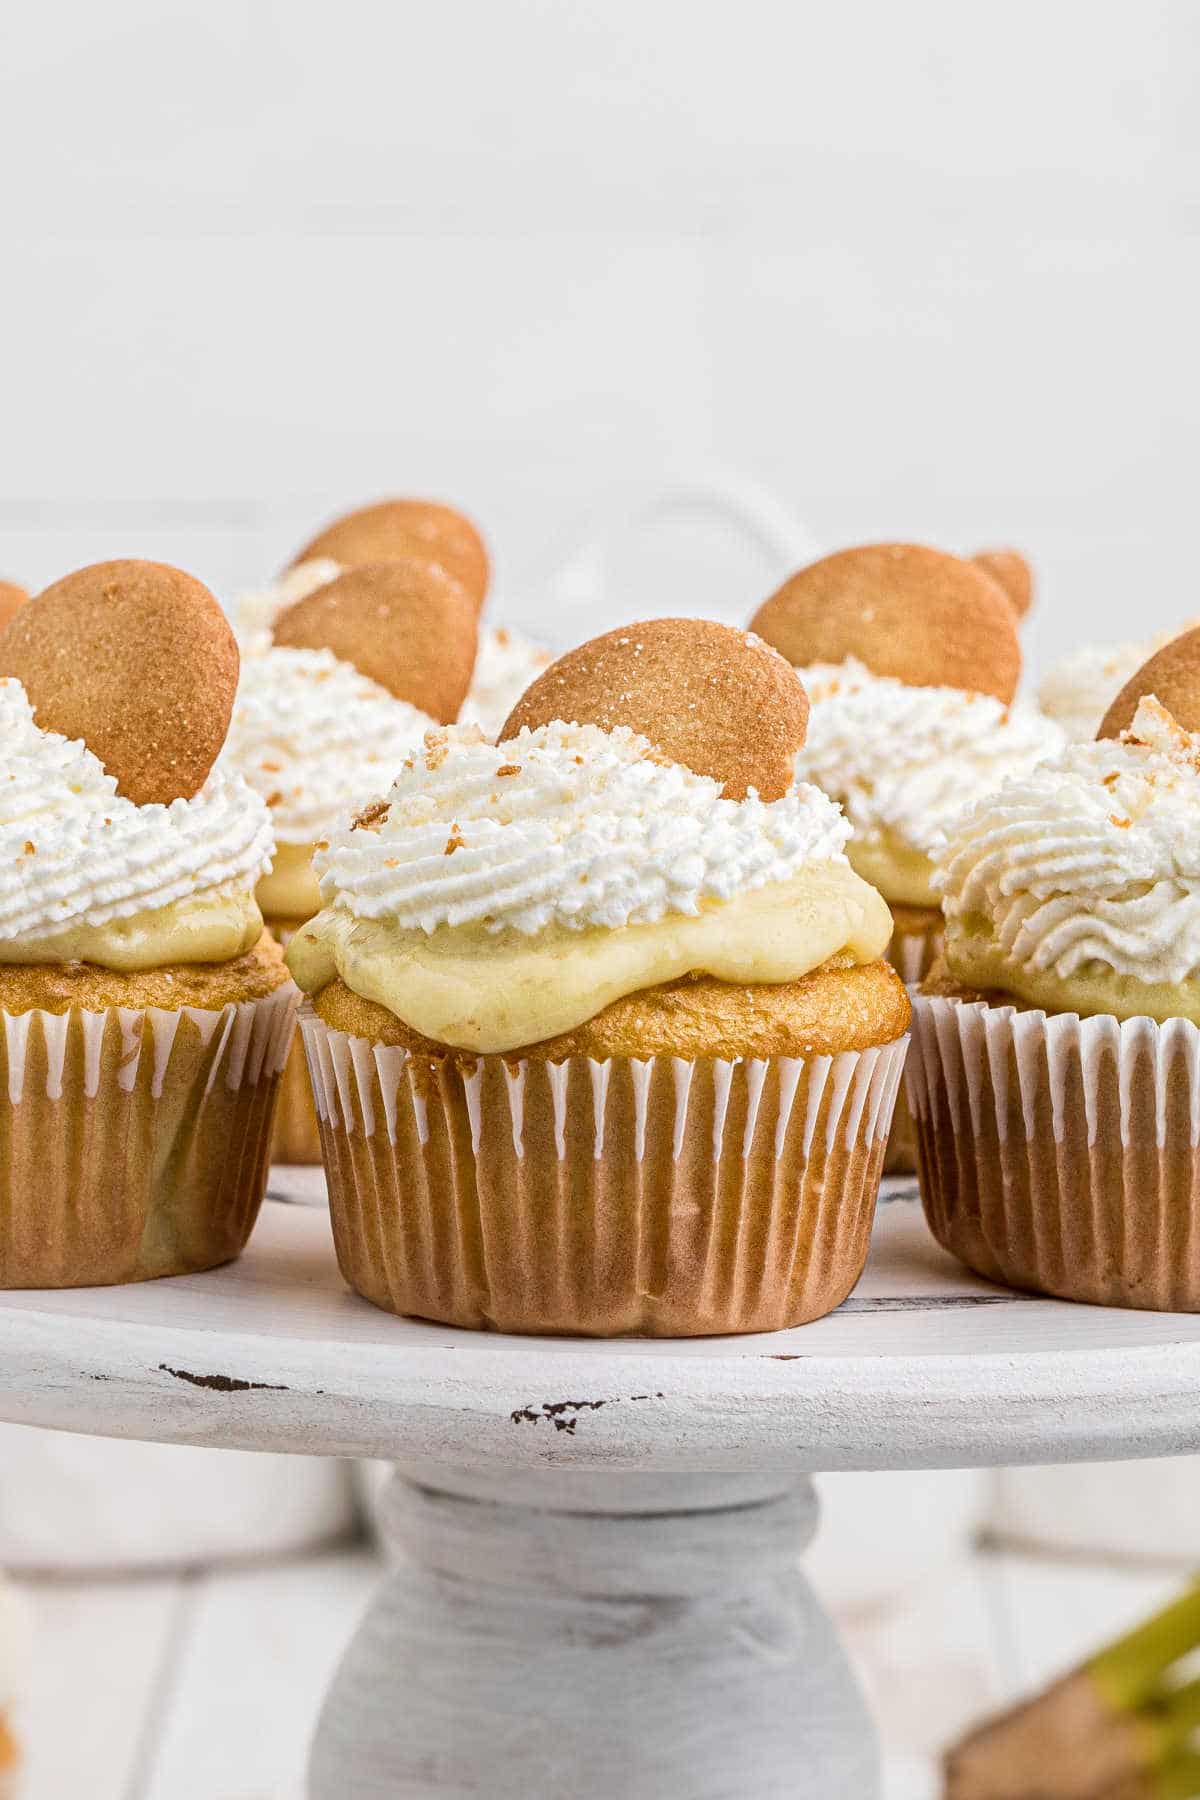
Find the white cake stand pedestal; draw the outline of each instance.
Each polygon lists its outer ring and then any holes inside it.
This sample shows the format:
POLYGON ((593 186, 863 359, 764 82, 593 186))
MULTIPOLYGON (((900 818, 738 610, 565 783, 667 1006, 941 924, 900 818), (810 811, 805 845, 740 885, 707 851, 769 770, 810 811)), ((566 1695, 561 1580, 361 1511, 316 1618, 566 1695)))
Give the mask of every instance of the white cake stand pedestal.
POLYGON ((770 1337, 672 1342, 539 1340, 479 1335, 390 1318, 346 1292, 333 1261, 327 1220, 318 1209, 268 1203, 247 1255, 225 1271, 128 1288, 0 1295, 0 1418, 143 1439, 394 1460, 384 1522, 401 1557, 348 1651, 317 1725, 310 1768, 311 1800, 448 1800, 873 1800, 880 1788, 873 1730, 835 1637, 801 1574, 798 1554, 816 1526, 809 1472, 1141 1457, 1200 1451, 1200 1317, 1123 1313, 1010 1294, 970 1277, 933 1246, 908 1186, 893 1187, 881 1211, 870 1268, 852 1299, 827 1321, 770 1337))

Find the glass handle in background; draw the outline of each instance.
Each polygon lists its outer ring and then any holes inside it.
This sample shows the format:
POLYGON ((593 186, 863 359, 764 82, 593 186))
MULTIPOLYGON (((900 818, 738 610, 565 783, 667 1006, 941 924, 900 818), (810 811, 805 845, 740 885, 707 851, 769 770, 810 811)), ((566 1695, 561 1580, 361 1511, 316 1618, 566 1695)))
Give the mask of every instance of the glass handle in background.
MULTIPOLYGON (((575 547, 537 587, 540 617, 552 628, 556 644, 564 648, 620 621, 612 599, 612 565, 615 548, 632 534, 691 518, 711 525, 715 521, 733 529, 768 568, 768 580, 781 581, 790 571, 822 554, 822 545, 801 517, 777 494, 753 478, 735 472, 711 471, 655 482, 642 482, 610 490, 575 547)), ((704 609, 708 615, 742 625, 750 612, 744 592, 738 591, 725 607, 710 602, 704 609)), ((662 605, 644 607, 644 614, 668 614, 676 608, 668 595, 662 605)), ((678 611, 697 610, 684 604, 678 611)), ((764 585, 760 598, 771 590, 764 585)))

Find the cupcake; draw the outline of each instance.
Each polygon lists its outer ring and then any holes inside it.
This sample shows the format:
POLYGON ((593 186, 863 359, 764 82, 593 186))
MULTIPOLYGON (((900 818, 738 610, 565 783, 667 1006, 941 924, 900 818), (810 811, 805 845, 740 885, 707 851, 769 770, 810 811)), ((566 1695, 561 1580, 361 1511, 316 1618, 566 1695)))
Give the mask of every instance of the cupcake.
POLYGON ((314 858, 325 908, 292 939, 288 965, 308 995, 302 1023, 317 1104, 339 1262, 349 1284, 379 1306, 463 1326, 543 1333, 690 1335, 775 1329, 817 1317, 840 1302, 861 1273, 906 1037, 908 997, 881 955, 892 931, 887 906, 844 857, 848 828, 835 804, 793 775, 808 712, 803 690, 783 661, 749 635, 699 621, 658 620, 597 639, 554 664, 523 696, 494 747, 471 726, 431 733, 385 796, 314 858))
POLYGON ((967 808, 948 829, 936 872, 947 923, 944 960, 915 998, 915 1040, 908 1087, 918 1135, 921 1189, 932 1230, 948 1250, 986 1277, 1086 1302, 1168 1310, 1200 1309, 1200 1127, 1195 1076, 1200 1057, 1200 742, 1154 694, 1160 686, 1185 716, 1200 723, 1200 636, 1183 637, 1146 665, 1105 725, 1120 735, 1073 747, 967 808))
MULTIPOLYGON (((275 642, 245 656, 224 759, 256 791, 270 810, 276 846, 272 865, 257 886, 257 900, 273 934, 282 944, 322 906, 312 862, 315 845, 388 787, 396 770, 434 724, 457 715, 473 666, 476 628, 473 607, 426 566, 398 564, 364 566, 340 575, 275 618, 275 642)), ((319 1164, 322 1155, 303 1050, 297 1038, 284 1078, 276 1120, 273 1161, 293 1164, 319 1164)))
POLYGON ((0 885, 0 1288, 113 1284, 208 1268, 239 1253, 263 1198, 272 1108, 294 1021, 294 994, 278 946, 265 934, 253 890, 271 860, 268 810, 238 777, 211 771, 228 725, 239 670, 236 644, 215 599, 193 578, 160 564, 115 561, 70 575, 21 609, 0 639, 0 862, 7 872, 0 885))
MULTIPOLYGON (((759 609, 752 627, 796 665, 813 705, 798 773, 840 802, 854 831, 846 850, 854 870, 878 888, 892 908, 896 928, 887 954, 907 984, 920 981, 942 949, 942 915, 933 882, 933 846, 965 800, 987 793, 1061 749, 1061 732, 1032 709, 1012 704, 1022 664, 1012 605, 990 576, 975 563, 917 545, 877 545, 838 553, 799 572, 759 609)), ((901 1105, 888 1165, 893 1171, 913 1167, 911 1131, 901 1105)))

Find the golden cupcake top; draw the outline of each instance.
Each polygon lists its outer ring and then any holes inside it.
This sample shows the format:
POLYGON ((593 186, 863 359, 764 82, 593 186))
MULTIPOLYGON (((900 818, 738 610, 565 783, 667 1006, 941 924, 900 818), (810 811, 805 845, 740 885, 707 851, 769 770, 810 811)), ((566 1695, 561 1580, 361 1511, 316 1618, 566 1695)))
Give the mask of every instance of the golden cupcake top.
MULTIPOLYGON (((579 1025, 552 1038, 519 1046, 521 1059, 554 1063, 581 1056, 603 1063, 614 1059, 659 1057, 739 1059, 832 1056, 893 1042, 907 1030, 912 1014, 905 987, 892 965, 880 958, 865 963, 841 953, 797 979, 755 984, 730 983, 705 975, 690 975, 618 998, 579 1025)), ((474 1052, 458 1052, 411 1029, 385 1007, 359 996, 337 979, 315 996, 314 1011, 334 1030, 433 1060, 448 1054, 465 1066, 474 1060, 474 1052)))
POLYGON ((1013 699, 1020 678, 1021 656, 1013 608, 1004 589, 979 563, 919 544, 882 543, 843 550, 802 568, 759 608, 750 627, 797 667, 856 661, 872 673, 914 686, 943 687, 991 695, 1005 705, 1013 699))
POLYGON ((753 634, 710 621, 667 618, 613 630, 564 655, 535 680, 512 711, 500 735, 505 738, 558 721, 596 725, 609 732, 623 727, 644 737, 662 756, 720 784, 725 797, 739 801, 752 792, 767 802, 784 796, 794 784, 796 755, 803 745, 808 717, 808 696, 783 658, 753 634))
POLYGON ((114 1008, 176 1012, 189 1008, 218 1012, 228 1004, 259 1001, 272 994, 290 980, 280 947, 268 931, 263 931, 249 949, 215 961, 152 962, 114 968, 99 962, 81 961, 0 964, 0 1013, 20 1014, 37 1011, 61 1015, 75 1010, 102 1014, 114 1008))
POLYGON ((442 502, 400 497, 375 503, 340 516, 311 539, 292 561, 291 570, 311 562, 332 563, 346 569, 364 564, 418 558, 436 562, 469 593, 478 614, 486 597, 490 579, 490 562, 486 545, 477 527, 460 511, 442 502))
POLYGON ((349 570, 288 607, 274 620, 274 644, 294 649, 327 650, 399 700, 443 724, 456 718, 468 691, 476 658, 478 630, 476 608, 464 588, 434 562, 416 559, 362 564, 349 570))
POLYGON ((0 676, 19 680, 40 728, 84 743, 114 779, 118 793, 138 805, 192 797, 202 787, 225 740, 238 681, 239 659, 235 637, 219 604, 202 583, 178 569, 160 563, 126 560, 92 565, 63 578, 17 611, 0 638, 0 676))

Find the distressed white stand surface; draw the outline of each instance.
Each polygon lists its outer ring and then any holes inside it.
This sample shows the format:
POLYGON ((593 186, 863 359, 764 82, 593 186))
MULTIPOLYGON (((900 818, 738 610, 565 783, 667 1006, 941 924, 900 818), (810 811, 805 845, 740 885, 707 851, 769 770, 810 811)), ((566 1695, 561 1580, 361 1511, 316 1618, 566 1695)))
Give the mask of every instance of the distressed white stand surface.
POLYGON ((832 1632, 801 1575, 798 1554, 816 1526, 810 1471, 1145 1457, 1200 1450, 1200 1318, 1075 1307, 991 1288, 949 1261, 929 1239, 908 1184, 892 1185, 881 1210, 870 1266, 854 1296, 831 1318, 789 1333, 728 1340, 592 1342, 491 1337, 390 1318, 346 1292, 320 1209, 269 1203, 247 1254, 227 1270, 136 1287, 0 1295, 0 1418, 154 1440, 392 1459, 398 1466, 386 1515, 399 1563, 353 1642, 319 1721, 309 1770, 312 1800, 401 1796, 445 1800, 874 1800, 879 1783, 873 1731, 832 1632))

